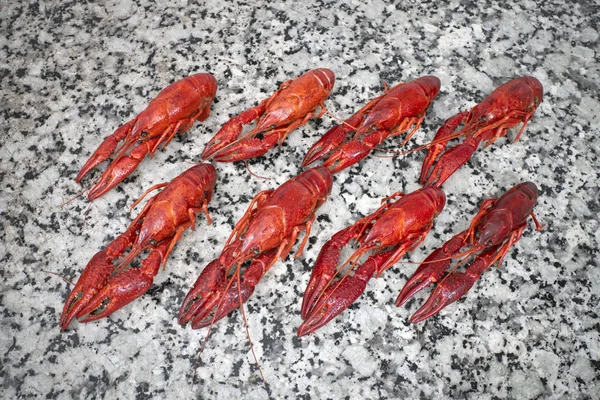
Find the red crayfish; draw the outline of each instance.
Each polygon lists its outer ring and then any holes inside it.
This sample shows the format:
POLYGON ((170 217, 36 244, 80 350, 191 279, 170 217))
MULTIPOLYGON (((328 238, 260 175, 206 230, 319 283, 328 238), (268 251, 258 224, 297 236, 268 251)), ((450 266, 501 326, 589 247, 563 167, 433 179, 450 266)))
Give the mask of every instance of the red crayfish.
POLYGON ((257 283, 275 262, 286 257, 294 244, 298 234, 303 230, 307 231, 295 257, 300 256, 307 241, 315 216, 315 212, 326 200, 332 189, 332 175, 325 167, 318 167, 310 169, 287 181, 276 189, 261 192, 254 198, 245 214, 237 224, 226 243, 220 256, 207 265, 184 300, 179 313, 179 323, 184 324, 191 320, 193 329, 207 326, 222 318, 237 308, 251 296, 257 283))
POLYGON ((440 80, 434 76, 425 76, 407 83, 401 83, 386 91, 385 94, 372 100, 343 123, 332 128, 318 141, 310 148, 301 165, 306 166, 329 155, 324 164, 332 173, 336 173, 358 162, 364 158, 374 149, 389 137, 394 137, 410 130, 403 142, 404 146, 420 126, 430 105, 440 90, 440 80))
POLYGON ((320 118, 326 110, 322 102, 329 96, 335 82, 335 75, 330 69, 320 68, 308 72, 295 79, 284 82, 276 92, 269 98, 262 101, 256 106, 245 111, 229 120, 206 145, 202 154, 202 159, 212 159, 218 162, 231 162, 245 160, 263 155, 277 143, 282 144, 290 132, 303 125, 311 118, 320 118), (247 133, 240 136, 244 126, 258 119, 254 129, 247 133), (320 106, 322 110, 315 115, 315 109, 320 106))
POLYGON ((525 182, 514 187, 497 199, 486 199, 468 229, 454 236, 440 248, 436 250, 427 257, 407 282, 396 300, 396 304, 399 308, 416 293, 434 282, 438 282, 437 286, 426 302, 409 320, 413 323, 418 323, 430 317, 460 298, 470 289, 483 272, 496 262, 500 265, 510 248, 519 241, 527 225, 528 216, 532 217, 539 232, 542 228, 532 211, 538 198, 538 189, 533 182, 525 182), (458 272, 455 267, 442 279, 440 280, 450 265, 452 258, 465 255, 464 261, 474 254, 477 254, 471 264, 467 266, 465 272, 458 272), (457 254, 464 246, 472 246, 469 250, 461 254, 457 254))
POLYGON ((374 274, 378 276, 423 241, 432 227, 434 219, 444 209, 446 197, 440 188, 424 188, 406 195, 396 193, 385 199, 386 203, 375 212, 336 234, 323 247, 317 259, 316 264, 304 295, 301 312, 304 321, 298 330, 299 337, 313 332, 323 326, 353 303, 359 297, 374 274), (359 247, 341 267, 336 270, 341 251, 353 238, 359 242, 359 247), (352 270, 362 256, 371 250, 375 252, 362 264, 352 270), (336 280, 337 276, 348 263, 353 263, 346 273, 336 280), (388 201, 397 196, 404 196, 392 203, 388 201))
POLYGON ((152 156, 161 144, 166 147, 176 134, 184 132, 191 128, 195 120, 202 121, 206 120, 210 114, 210 106, 215 96, 217 89, 217 82, 213 75, 206 73, 199 73, 173 83, 165 88, 149 103, 148 107, 134 118, 118 128, 114 133, 107 137, 88 160, 77 175, 76 179, 77 183, 90 171, 98 165, 112 156, 112 161, 99 180, 91 189, 88 195, 89 200, 93 200, 101 196, 117 185, 135 170, 149 152, 152 156), (120 142, 121 146, 117 149, 120 142))
POLYGON ((65 330, 74 318, 81 318, 80 322, 90 322, 109 315, 145 293, 150 287, 161 265, 164 266, 171 251, 185 230, 190 227, 195 230, 195 215, 203 210, 210 224, 207 206, 211 199, 216 181, 216 170, 211 164, 199 164, 182 173, 171 182, 156 185, 148 190, 133 204, 132 209, 149 192, 158 188, 165 187, 160 193, 151 198, 126 231, 91 259, 66 301, 60 321, 61 328, 65 330), (149 250, 149 254, 139 268, 126 269, 134 258, 145 250, 149 250), (113 261, 122 256, 128 248, 131 248, 127 256, 115 267, 113 261))
POLYGON ((543 99, 543 88, 541 84, 535 77, 525 76, 510 81, 500 86, 490 94, 487 98, 467 112, 462 112, 448 119, 445 123, 437 132, 432 142, 413 151, 425 148, 429 149, 422 167, 420 178, 420 183, 426 186, 434 186, 439 187, 459 168, 469 160, 482 141, 486 142, 485 147, 490 145, 499 138, 505 136, 509 129, 520 123, 524 123, 513 141, 518 140, 528 122, 543 99), (461 144, 445 151, 448 141, 462 136, 466 139, 461 144), (454 134, 454 132, 464 120, 464 127, 454 134))

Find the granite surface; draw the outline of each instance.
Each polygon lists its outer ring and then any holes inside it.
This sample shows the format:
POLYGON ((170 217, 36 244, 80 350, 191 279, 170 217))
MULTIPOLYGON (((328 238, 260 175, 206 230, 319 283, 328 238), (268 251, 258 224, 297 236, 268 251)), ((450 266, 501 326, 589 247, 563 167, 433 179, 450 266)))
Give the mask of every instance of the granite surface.
POLYGON ((178 1, 170 8, 143 0, 88 3, 69 1, 25 2, 5 0, 0 4, 0 120, 2 124, 0 151, 0 261, 0 386, 3 398, 268 398, 337 399, 341 398, 600 399, 600 351, 598 242, 600 238, 598 178, 599 159, 599 7, 597 1, 450 2, 408 1, 394 5, 379 1, 362 2, 178 1), (518 142, 512 143, 516 129, 487 149, 482 149, 443 186, 449 202, 426 241, 405 260, 419 261, 456 232, 467 227, 483 199, 497 196, 520 181, 531 180, 541 189, 535 213, 547 227, 539 233, 531 225, 500 267, 489 270, 465 297, 430 320, 415 326, 407 321, 426 296, 420 295, 401 309, 392 304, 414 266, 398 265, 370 283, 360 301, 314 335, 298 339, 300 300, 319 249, 332 234, 375 209, 381 198, 395 191, 415 191, 423 152, 394 159, 371 157, 336 176, 331 199, 321 208, 304 256, 277 263, 259 285, 246 307, 249 331, 268 384, 264 386, 253 359, 239 311, 215 325, 197 368, 193 366, 207 330, 194 331, 176 323, 177 308, 204 266, 218 254, 231 229, 258 190, 273 188, 300 172, 300 163, 309 146, 336 121, 325 115, 292 133, 283 147, 248 163, 255 173, 273 178, 266 181, 249 176, 243 164, 218 164, 218 185, 210 209, 213 225, 198 217, 198 231, 185 233, 148 293, 105 320, 87 324, 74 323, 62 333, 57 324, 70 285, 47 270, 75 281, 90 258, 131 222, 128 206, 149 186, 171 179, 198 160, 204 144, 226 120, 271 94, 281 82, 318 66, 334 70, 337 83, 326 106, 342 119, 383 91, 383 81, 392 84, 432 73, 442 80, 442 90, 410 146, 427 142, 446 118, 477 103, 500 84, 519 75, 535 75, 545 86, 545 99, 518 142), (211 116, 146 161, 123 184, 89 206, 83 196, 61 207, 84 188, 73 181, 80 167, 105 136, 137 113, 166 85, 193 72, 214 73, 220 85, 211 116))

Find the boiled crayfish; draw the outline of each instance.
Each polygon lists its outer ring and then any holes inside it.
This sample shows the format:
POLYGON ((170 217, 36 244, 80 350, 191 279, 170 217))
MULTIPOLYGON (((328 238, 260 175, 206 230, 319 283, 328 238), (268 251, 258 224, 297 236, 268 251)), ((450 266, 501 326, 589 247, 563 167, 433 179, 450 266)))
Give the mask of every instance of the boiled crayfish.
POLYGON ((509 129, 521 123, 523 124, 514 140, 518 140, 528 122, 542 101, 543 97, 543 88, 541 84, 536 78, 529 76, 514 79, 500 86, 490 94, 487 98, 467 112, 462 112, 448 119, 436 134, 432 142, 416 149, 429 148, 421 170, 420 183, 426 186, 434 186, 439 187, 457 170, 466 163, 476 150, 481 142, 486 142, 486 148, 499 138, 505 135, 509 129), (447 141, 460 137, 466 138, 462 143, 446 151, 447 141), (454 132, 463 121, 465 126, 456 133, 454 132))
POLYGON ((101 196, 117 185, 134 171, 147 154, 153 155, 160 145, 166 147, 176 134, 184 132, 191 128, 195 120, 202 121, 206 120, 210 114, 210 106, 215 96, 217 89, 216 79, 209 73, 200 73, 182 79, 166 87, 149 103, 148 107, 134 118, 118 128, 114 133, 107 137, 83 166, 76 178, 77 183, 89 172, 98 165, 112 156, 112 161, 99 180, 91 189, 88 194, 89 200, 93 200, 101 196), (121 146, 117 149, 120 142, 121 146))
POLYGON ((438 282, 434 291, 423 305, 409 320, 413 323, 418 323, 430 317, 460 298, 470 289, 483 272, 496 262, 500 265, 510 248, 519 241, 527 225, 527 218, 531 216, 539 232, 542 228, 532 211, 538 198, 538 189, 533 182, 525 182, 514 187, 497 199, 488 199, 483 202, 479 211, 468 229, 456 235, 425 259, 403 288, 396 301, 396 305, 400 307, 417 292, 433 283, 438 282), (473 261, 466 267, 465 272, 458 272, 454 267, 442 280, 441 278, 449 267, 452 258, 466 254, 465 260, 471 256, 476 255, 473 261), (458 253, 464 246, 471 246, 467 252, 459 255, 458 253))
POLYGON ((161 265, 164 266, 171 251, 185 230, 190 227, 195 230, 195 214, 204 211, 210 224, 207 207, 211 199, 216 181, 216 170, 211 164, 199 164, 182 173, 171 182, 157 185, 151 188, 134 204, 132 208, 150 191, 163 187, 163 191, 151 198, 126 231, 91 259, 66 301, 60 321, 61 328, 65 330, 74 318, 80 318, 80 322, 90 322, 107 316, 140 296, 149 289, 161 265), (139 268, 126 269, 134 258, 145 250, 149 250, 149 254, 139 268), (129 254, 115 267, 114 261, 123 255, 129 247, 129 254))
POLYGON ((386 203, 375 212, 336 234, 325 244, 318 257, 311 277, 304 295, 301 312, 304 321, 298 330, 299 337, 313 332, 323 326, 353 303, 359 297, 374 274, 378 276, 423 241, 432 227, 434 219, 444 209, 446 197, 440 188, 424 188, 406 195, 396 193, 385 199, 386 203), (349 259, 340 268, 336 269, 341 251, 353 238, 359 242, 359 247, 349 259), (369 251, 375 252, 366 261, 353 270, 361 257, 369 251), (346 273, 339 277, 342 269, 347 263, 352 263, 346 273), (388 201, 398 196, 403 196, 394 202, 388 201))
POLYGON ((343 123, 332 128, 318 141, 310 148, 301 165, 306 166, 318 160, 328 156, 324 164, 332 173, 336 173, 358 162, 364 158, 374 149, 389 137, 394 137, 410 130, 403 142, 404 146, 420 126, 430 105, 440 90, 440 80, 434 76, 424 76, 413 81, 396 85, 384 94, 372 100, 343 123))
POLYGON ((276 189, 261 192, 254 198, 245 214, 236 225, 220 256, 207 265, 184 300, 179 313, 179 323, 184 324, 191 321, 193 329, 210 325, 237 308, 250 297, 260 279, 276 261, 287 256, 301 231, 306 230, 305 236, 295 256, 300 256, 308 239, 316 211, 326 200, 332 189, 332 175, 325 167, 317 167, 306 171, 286 182, 276 189))
POLYGON ((245 160, 263 155, 277 143, 282 144, 290 132, 305 124, 309 119, 321 117, 326 110, 323 104, 324 100, 328 97, 335 83, 335 75, 330 69, 320 68, 308 72, 295 79, 284 82, 276 92, 269 98, 264 100, 257 105, 230 119, 206 145, 202 154, 202 159, 212 159, 218 162, 231 162, 245 160), (242 135, 243 127, 258 119, 254 129, 247 133, 242 135), (322 109, 318 113, 314 113, 318 106, 322 109))

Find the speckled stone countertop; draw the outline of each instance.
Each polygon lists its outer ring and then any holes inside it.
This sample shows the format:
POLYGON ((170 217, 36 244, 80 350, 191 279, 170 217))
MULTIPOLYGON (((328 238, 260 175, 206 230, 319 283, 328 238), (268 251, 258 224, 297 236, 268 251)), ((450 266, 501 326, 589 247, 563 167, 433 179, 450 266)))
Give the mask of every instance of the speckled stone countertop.
POLYGON ((338 399, 343 398, 600 399, 600 351, 598 242, 600 238, 598 178, 599 132, 599 7, 597 2, 525 1, 506 6, 501 2, 408 2, 395 6, 382 2, 279 2, 179 1, 171 9, 144 1, 110 1, 95 5, 71 1, 25 2, 9 0, 0 5, 0 118, 2 125, 0 150, 0 260, 0 330, 0 385, 3 398, 269 398, 338 399), (58 319, 71 285, 43 269, 76 280, 90 258, 131 222, 128 206, 148 187, 176 176, 196 162, 205 143, 227 119, 265 98, 282 82, 317 66, 335 70, 337 83, 325 105, 343 119, 383 91, 383 81, 392 84, 432 73, 441 79, 442 89, 410 146, 427 142, 446 118, 477 103, 500 84, 520 75, 533 75, 543 83, 546 97, 518 142, 512 143, 516 129, 487 149, 482 149, 443 186, 449 202, 426 241, 404 260, 420 261, 454 233, 467 227, 483 199, 497 196, 520 181, 531 180, 541 189, 535 212, 547 228, 537 233, 532 223, 500 267, 489 270, 465 297, 430 320, 414 327, 407 320, 425 298, 422 294, 400 309, 392 303, 415 266, 397 265, 370 283, 360 301, 317 333, 298 339, 300 301, 318 251, 330 235, 376 209, 381 198, 399 190, 409 192, 416 189, 423 152, 396 159, 371 157, 336 176, 331 199, 320 209, 304 256, 275 264, 246 305, 249 330, 269 388, 261 382, 238 311, 216 324, 195 371, 194 364, 206 331, 179 326, 175 318, 182 300, 203 267, 219 253, 232 228, 258 190, 273 188, 300 172, 300 163, 309 146, 336 121, 325 115, 292 133, 283 147, 249 163, 255 173, 273 178, 270 182, 249 176, 242 163, 218 165, 218 184, 210 209, 213 225, 198 217, 198 231, 186 231, 148 294, 104 320, 87 324, 73 323, 66 332, 59 332, 58 319), (193 72, 212 72, 220 84, 211 117, 172 142, 167 149, 148 160, 120 186, 95 202, 86 216, 87 201, 82 197, 60 206, 83 189, 73 181, 80 167, 107 134, 136 114, 166 85, 193 72))

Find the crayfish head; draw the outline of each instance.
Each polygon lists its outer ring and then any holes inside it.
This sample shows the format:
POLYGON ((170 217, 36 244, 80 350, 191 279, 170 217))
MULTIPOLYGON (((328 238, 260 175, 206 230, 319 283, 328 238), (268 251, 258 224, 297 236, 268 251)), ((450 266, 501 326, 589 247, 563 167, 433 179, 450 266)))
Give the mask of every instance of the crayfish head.
POLYGON ((503 113, 497 108, 484 105, 485 100, 483 102, 473 108, 465 123, 471 132, 476 132, 488 126, 493 124, 497 121, 503 118, 503 113))
POLYGON ((257 215, 253 221, 249 224, 248 228, 243 237, 241 246, 237 257, 243 260, 247 260, 252 259, 261 254, 269 250, 279 247, 284 236, 283 227, 281 221, 281 215, 277 215, 276 209, 267 211, 257 215))
POLYGON ((264 115, 258 122, 254 130, 255 133, 260 133, 270 131, 288 124, 288 123, 292 122, 293 118, 292 112, 290 107, 275 107, 268 110, 264 115))
POLYGON ((373 132, 377 130, 383 130, 390 131, 398 125, 399 119, 399 113, 397 107, 394 107, 395 104, 389 105, 390 101, 384 101, 385 99, 379 102, 382 104, 378 107, 375 107, 367 116, 357 130, 357 135, 365 135, 373 132))
POLYGON ((487 246, 492 246, 503 242, 507 237, 511 230, 511 219, 507 212, 502 212, 506 210, 496 210, 490 212, 484 219, 481 224, 481 226, 477 240, 477 244, 482 247, 487 246))
POLYGON ((384 224, 378 224, 376 223, 370 230, 360 243, 360 248, 379 249, 383 249, 388 247, 394 245, 395 232, 393 228, 391 232, 387 230, 391 226, 384 224))

